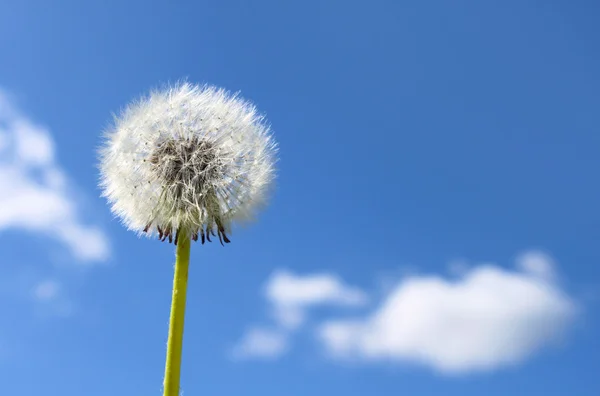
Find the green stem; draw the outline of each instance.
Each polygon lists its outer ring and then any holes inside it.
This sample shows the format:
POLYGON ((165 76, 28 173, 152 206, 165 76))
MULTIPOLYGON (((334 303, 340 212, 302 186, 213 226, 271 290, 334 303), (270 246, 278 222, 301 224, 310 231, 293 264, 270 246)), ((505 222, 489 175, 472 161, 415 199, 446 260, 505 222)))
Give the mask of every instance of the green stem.
POLYGON ((164 396, 179 396, 180 376, 183 336, 188 274, 190 250, 190 237, 184 232, 180 230, 177 240, 176 258, 175 267, 168 339, 165 370, 164 384, 164 396))

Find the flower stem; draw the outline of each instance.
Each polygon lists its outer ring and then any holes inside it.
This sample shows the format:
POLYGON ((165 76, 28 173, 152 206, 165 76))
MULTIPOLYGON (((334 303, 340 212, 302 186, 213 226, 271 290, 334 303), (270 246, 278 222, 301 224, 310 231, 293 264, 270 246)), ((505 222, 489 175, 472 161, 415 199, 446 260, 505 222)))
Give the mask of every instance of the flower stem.
POLYGON ((176 257, 173 286, 172 299, 167 349, 164 382, 164 396, 179 396, 180 376, 183 336, 188 274, 190 250, 190 237, 183 230, 179 230, 178 241, 176 252, 176 257))

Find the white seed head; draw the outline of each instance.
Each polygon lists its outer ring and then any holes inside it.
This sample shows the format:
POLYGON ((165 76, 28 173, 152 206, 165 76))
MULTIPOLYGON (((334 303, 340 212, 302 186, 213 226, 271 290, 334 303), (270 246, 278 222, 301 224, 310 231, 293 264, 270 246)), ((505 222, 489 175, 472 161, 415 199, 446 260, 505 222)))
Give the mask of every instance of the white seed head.
POLYGON ((217 235, 221 241, 230 242, 226 234, 231 231, 231 222, 250 219, 256 209, 264 203, 275 174, 274 165, 277 147, 263 118, 250 102, 219 88, 181 83, 161 91, 157 91, 128 106, 107 132, 104 146, 100 150, 101 187, 114 212, 129 229, 149 235, 158 235, 159 239, 177 242, 178 232, 184 231, 190 238, 204 240, 217 235))

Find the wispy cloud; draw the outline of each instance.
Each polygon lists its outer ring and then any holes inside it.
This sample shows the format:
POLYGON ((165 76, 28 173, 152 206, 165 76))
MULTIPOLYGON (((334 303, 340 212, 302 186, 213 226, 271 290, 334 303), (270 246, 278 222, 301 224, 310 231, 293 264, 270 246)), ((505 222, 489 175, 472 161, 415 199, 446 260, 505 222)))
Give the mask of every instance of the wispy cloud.
POLYGON ((369 362, 382 361, 410 362, 428 366, 443 373, 454 374, 490 370, 522 362, 543 348, 559 340, 572 323, 578 310, 577 303, 552 281, 554 272, 552 260, 539 252, 530 252, 519 258, 517 270, 509 271, 493 265, 482 265, 469 269, 457 280, 450 280, 435 276, 414 276, 400 282, 372 314, 350 320, 331 320, 321 325, 318 334, 328 353, 335 357, 369 362))
POLYGON ((345 284, 334 274, 327 273, 315 274, 306 276, 298 275, 286 270, 278 270, 268 280, 264 289, 265 298, 268 302, 270 311, 275 322, 270 328, 257 326, 249 329, 234 348, 234 356, 239 359, 246 358, 268 358, 273 359, 281 356, 288 351, 290 335, 303 325, 311 307, 326 305, 338 307, 354 307, 364 305, 368 300, 367 296, 363 291, 345 284))
POLYGON ((44 235, 58 241, 68 248, 77 261, 83 263, 103 262, 110 256, 110 249, 107 237, 100 227, 85 223, 80 216, 80 204, 72 193, 74 188, 62 168, 56 163, 53 140, 50 132, 24 115, 7 93, 0 89, 0 192, 0 230, 20 229, 44 235))
POLYGON ((274 316, 279 323, 285 327, 295 328, 303 324, 307 310, 312 307, 326 305, 342 307, 354 307, 364 305, 368 300, 367 295, 359 289, 346 285, 335 274, 327 273, 315 274, 304 276, 294 274, 286 270, 278 270, 271 276, 265 288, 265 296, 270 304, 274 316))

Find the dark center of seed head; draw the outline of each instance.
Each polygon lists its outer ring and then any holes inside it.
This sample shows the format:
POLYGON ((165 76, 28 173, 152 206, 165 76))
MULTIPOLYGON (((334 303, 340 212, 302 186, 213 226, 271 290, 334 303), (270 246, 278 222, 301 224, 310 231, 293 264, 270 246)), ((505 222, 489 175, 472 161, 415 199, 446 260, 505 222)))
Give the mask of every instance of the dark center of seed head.
MULTIPOLYGON (((223 170, 213 144, 203 140, 169 139, 158 145, 150 155, 149 160, 158 179, 162 181, 179 208, 184 210, 190 202, 197 202, 198 197, 193 196, 201 192, 206 196, 214 195, 211 186, 211 182, 223 177, 223 170)), ((216 225, 219 241, 231 242, 225 234, 225 230, 218 216, 215 217, 215 224, 207 225, 206 229, 200 228, 192 233, 192 239, 197 241, 199 234, 203 244, 206 238, 209 242, 211 234, 215 236, 213 226, 216 225)), ((159 237, 162 241, 167 239, 172 240, 173 231, 171 225, 157 225, 159 237)), ((174 241, 177 243, 177 233, 174 241)))
POLYGON ((210 180, 219 177, 220 169, 214 147, 211 143, 203 140, 199 141, 195 140, 177 139, 179 140, 171 139, 163 142, 157 146, 150 157, 150 163, 152 164, 157 175, 167 186, 171 186, 179 184, 186 185, 202 190, 210 180))

